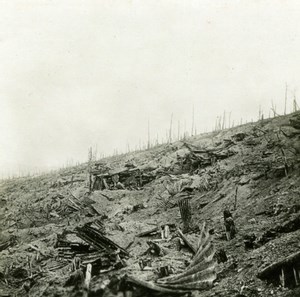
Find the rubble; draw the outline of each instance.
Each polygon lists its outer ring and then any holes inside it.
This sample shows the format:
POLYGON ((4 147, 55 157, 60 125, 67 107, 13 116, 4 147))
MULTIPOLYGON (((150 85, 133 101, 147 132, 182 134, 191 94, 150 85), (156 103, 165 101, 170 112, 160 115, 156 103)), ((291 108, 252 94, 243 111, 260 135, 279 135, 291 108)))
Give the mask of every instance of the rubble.
POLYGON ((235 144, 231 141, 225 141, 222 147, 201 149, 193 145, 183 141, 183 146, 185 146, 190 152, 183 157, 178 157, 178 161, 180 162, 181 166, 181 170, 184 172, 193 172, 201 168, 204 168, 211 165, 215 164, 218 160, 222 160, 232 156, 236 153, 229 148, 235 144))
POLYGON ((290 125, 294 128, 298 130, 300 130, 300 118, 299 114, 295 114, 290 120, 289 118, 290 125))
POLYGON ((4 250, 15 245, 17 243, 17 239, 16 236, 10 236, 10 237, 7 241, 0 243, 0 251, 4 250))
POLYGON ((152 266, 151 259, 147 258, 148 259, 142 259, 139 261, 139 265, 142 271, 144 270, 151 269, 152 269, 152 266))
POLYGON ((134 189, 139 189, 157 177, 153 172, 147 172, 144 170, 134 166, 135 165, 129 166, 128 165, 121 168, 107 171, 103 173, 103 169, 94 169, 91 173, 93 177, 91 189, 95 190, 99 190, 108 189, 108 190, 125 189, 133 190, 134 189))
POLYGON ((115 253, 113 252, 119 251, 120 255, 123 256, 129 256, 129 253, 124 249, 103 235, 100 230, 94 228, 88 225, 84 225, 83 227, 77 227, 76 229, 78 237, 79 237, 88 243, 101 253, 104 249, 105 250, 110 253, 115 253))
MULTIPOLYGON (((215 253, 214 248, 211 242, 211 237, 204 224, 200 234, 198 247, 194 256, 190 264, 183 272, 158 279, 156 284, 152 282, 146 282, 132 276, 126 276, 126 281, 145 288, 163 293, 175 293, 180 294, 186 291, 195 290, 203 290, 211 287, 217 276, 215 271, 216 263, 214 256, 215 253)), ((165 274, 170 274, 170 269, 168 266, 163 268, 163 272, 160 271, 160 275, 165 274)))
MULTIPOLYGON (((300 181, 299 176, 299 131, 297 124, 299 113, 230 129, 188 138, 182 141, 156 147, 145 151, 107 158, 91 167, 93 191, 89 191, 89 170, 87 164, 41 176, 0 181, 0 221, 1 225, 0 242, 0 296, 82 296, 144 296, 186 294, 193 290, 206 287, 200 296, 270 296, 279 297, 298 296, 300 282, 297 273, 299 267, 298 254, 300 237, 299 208, 300 181), (195 240, 200 234, 204 242, 202 252, 205 256, 199 263, 195 260, 201 253, 195 240), (206 221, 209 227, 203 233, 194 222, 206 221), (256 278, 257 272, 266 282, 256 278), (86 267, 91 267, 90 276, 86 267), (213 257, 215 245, 217 252, 213 257)), ((193 292, 196 297, 201 293, 193 292)))
POLYGON ((166 254, 165 250, 162 249, 156 242, 152 241, 147 241, 147 243, 149 247, 144 254, 147 255, 156 256, 156 257, 165 255, 166 254))

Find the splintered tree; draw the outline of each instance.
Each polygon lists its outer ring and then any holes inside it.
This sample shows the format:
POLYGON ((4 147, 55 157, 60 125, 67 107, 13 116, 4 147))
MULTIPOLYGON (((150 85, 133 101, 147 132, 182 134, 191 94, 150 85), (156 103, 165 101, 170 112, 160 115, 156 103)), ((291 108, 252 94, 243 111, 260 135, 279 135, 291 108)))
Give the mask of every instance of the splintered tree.
POLYGON ((284 111, 284 115, 286 115, 286 111, 287 99, 288 86, 286 82, 285 89, 285 98, 284 111))
POLYGON ((150 149, 150 123, 148 118, 148 138, 147 145, 147 149, 150 149))
POLYGON ((294 91, 293 106, 293 112, 297 112, 295 111, 299 110, 299 107, 296 100, 296 91, 294 91))
POLYGON ((93 152, 92 147, 90 147, 88 153, 88 166, 89 182, 89 191, 91 194, 92 188, 92 166, 93 156, 93 152))
POLYGON ((226 114, 224 110, 223 116, 222 129, 223 131, 226 127, 226 114))
POLYGON ((272 106, 271 109, 273 113, 273 117, 279 116, 278 115, 276 111, 276 105, 274 105, 273 99, 271 102, 272 106))
POLYGON ((262 112, 261 105, 259 105, 259 111, 258 120, 259 122, 262 118, 262 112))
POLYGON ((172 141, 172 131, 173 117, 173 112, 171 115, 170 125, 169 134, 169 138, 168 136, 169 140, 168 142, 171 143, 172 141))
POLYGON ((178 203, 179 205, 180 212, 183 223, 183 232, 188 232, 190 228, 190 225, 192 216, 190 203, 190 199, 188 198, 182 198, 184 199, 180 199, 178 203))
POLYGON ((191 132, 191 136, 195 135, 194 134, 195 119, 194 116, 194 106, 193 104, 192 115, 192 123, 191 132))

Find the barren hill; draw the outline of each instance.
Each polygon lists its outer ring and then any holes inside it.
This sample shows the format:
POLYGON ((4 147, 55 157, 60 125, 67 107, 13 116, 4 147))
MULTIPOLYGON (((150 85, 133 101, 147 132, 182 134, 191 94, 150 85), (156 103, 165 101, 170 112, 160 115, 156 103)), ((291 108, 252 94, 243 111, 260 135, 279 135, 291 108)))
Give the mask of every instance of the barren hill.
POLYGON ((300 229, 300 175, 300 112, 259 121, 229 129, 195 136, 185 140, 158 146, 148 150, 105 159, 92 164, 87 164, 36 177, 26 177, 2 181, 0 185, 0 232, 0 296, 88 296, 154 296, 158 294, 169 296, 177 293, 201 296, 300 296, 300 229), (186 277, 162 287, 164 281, 156 281, 168 275, 174 276, 184 273, 194 263, 193 256, 204 244, 196 245, 199 238, 210 242, 214 247, 211 254, 216 263, 208 269, 197 270, 193 284, 203 284, 206 279, 212 280, 212 284, 200 290, 195 290, 186 277), (92 267, 91 282, 84 285, 87 267, 92 267), (204 222, 207 227, 200 232, 204 222))

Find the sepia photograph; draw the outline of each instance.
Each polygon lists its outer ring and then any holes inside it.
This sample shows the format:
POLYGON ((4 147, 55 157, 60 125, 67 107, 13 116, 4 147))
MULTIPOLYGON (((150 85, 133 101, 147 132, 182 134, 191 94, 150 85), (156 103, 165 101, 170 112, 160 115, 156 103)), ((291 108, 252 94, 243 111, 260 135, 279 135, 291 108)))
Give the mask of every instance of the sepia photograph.
POLYGON ((0 0, 0 297, 176 297, 300 297, 300 2, 294 0, 13 0, 0 0))

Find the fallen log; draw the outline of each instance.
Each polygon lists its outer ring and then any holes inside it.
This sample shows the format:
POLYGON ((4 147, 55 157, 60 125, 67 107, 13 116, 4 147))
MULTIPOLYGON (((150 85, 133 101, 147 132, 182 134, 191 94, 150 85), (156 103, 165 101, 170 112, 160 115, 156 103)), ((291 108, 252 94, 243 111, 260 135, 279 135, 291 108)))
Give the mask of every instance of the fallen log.
POLYGON ((281 233, 287 233, 295 231, 299 229, 300 229, 300 214, 298 214, 291 219, 285 223, 277 226, 275 227, 275 231, 281 233))
POLYGON ((125 281, 132 283, 138 286, 146 288, 151 290, 156 291, 163 293, 168 293, 181 295, 187 293, 187 291, 181 290, 172 289, 164 288, 152 282, 150 282, 144 281, 133 276, 131 276, 125 275, 124 280, 125 278, 125 281))
POLYGON ((75 210, 77 210, 77 211, 82 209, 80 205, 79 205, 75 202, 69 197, 66 199, 70 200, 68 201, 71 202, 71 206, 70 204, 67 205, 75 210))
POLYGON ((136 235, 136 237, 140 237, 152 235, 154 233, 156 234, 158 231, 158 227, 154 227, 156 228, 153 228, 149 230, 142 232, 136 235))
POLYGON ((108 200, 111 201, 113 201, 113 198, 110 198, 110 197, 106 195, 101 192, 99 193, 108 200))
POLYGON ((92 225, 94 225, 104 236, 106 233, 105 226, 103 222, 101 220, 97 219, 93 222, 92 221, 92 225))
POLYGON ((257 277, 261 279, 265 279, 271 276, 271 277, 275 274, 280 273, 280 269, 281 271, 282 267, 286 267, 295 265, 295 263, 299 263, 300 265, 300 252, 297 252, 289 256, 282 260, 275 262, 271 264, 265 268, 258 272, 257 277))
POLYGON ((190 152, 198 154, 214 152, 220 150, 220 148, 214 148, 204 149, 200 149, 197 147, 191 144, 186 143, 188 142, 183 142, 183 146, 184 146, 189 149, 190 152))
POLYGON ((197 250, 193 245, 182 232, 178 227, 177 231, 179 235, 187 246, 189 247, 191 251, 195 254, 197 250))

